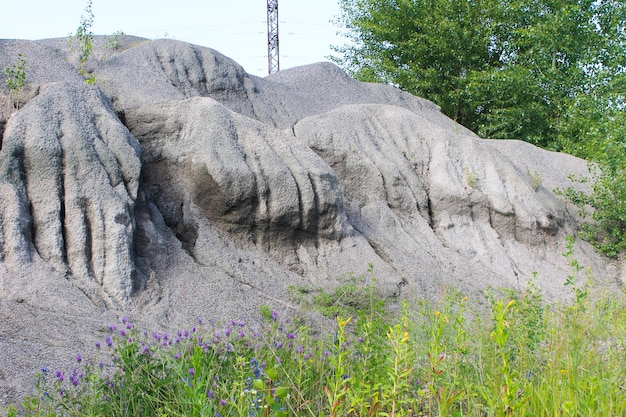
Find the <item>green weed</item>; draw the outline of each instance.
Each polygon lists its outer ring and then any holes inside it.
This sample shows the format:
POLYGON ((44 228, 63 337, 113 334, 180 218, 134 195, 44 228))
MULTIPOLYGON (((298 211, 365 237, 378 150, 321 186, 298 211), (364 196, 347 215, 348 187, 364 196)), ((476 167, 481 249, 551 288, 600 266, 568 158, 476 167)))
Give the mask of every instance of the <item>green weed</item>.
POLYGON ((17 61, 11 66, 5 66, 4 70, 4 74, 6 78, 5 83, 9 91, 9 99, 10 103, 15 109, 19 109, 20 105, 19 97, 22 90, 26 84, 26 63, 24 54, 20 53, 19 52, 17 61))
POLYGON ((626 415, 626 299, 621 293, 596 297, 576 291, 572 304, 546 305, 534 277, 521 292, 503 291, 501 295, 488 294, 488 313, 477 313, 485 306, 450 289, 438 302, 404 303, 396 315, 385 313, 378 304, 362 303, 354 316, 337 316, 333 334, 312 337, 307 327, 282 315, 268 306, 261 307, 260 319, 250 322, 235 320, 225 323, 203 324, 171 334, 141 331, 125 318, 110 327, 106 338, 98 344, 100 354, 89 359, 76 356, 77 364, 70 370, 43 369, 36 377, 34 394, 18 409, 8 409, 5 415, 50 416, 335 416, 448 416, 453 417, 626 415))

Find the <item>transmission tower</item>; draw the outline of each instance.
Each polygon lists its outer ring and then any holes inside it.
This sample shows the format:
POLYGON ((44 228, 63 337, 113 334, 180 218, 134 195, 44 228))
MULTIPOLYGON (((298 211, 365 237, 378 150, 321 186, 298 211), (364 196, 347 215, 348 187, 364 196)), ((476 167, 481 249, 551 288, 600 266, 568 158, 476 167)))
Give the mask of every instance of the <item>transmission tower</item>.
POLYGON ((268 39, 268 73, 271 74, 280 71, 279 54, 279 31, 278 8, 278 0, 267 0, 267 23, 268 31, 267 29, 268 39))

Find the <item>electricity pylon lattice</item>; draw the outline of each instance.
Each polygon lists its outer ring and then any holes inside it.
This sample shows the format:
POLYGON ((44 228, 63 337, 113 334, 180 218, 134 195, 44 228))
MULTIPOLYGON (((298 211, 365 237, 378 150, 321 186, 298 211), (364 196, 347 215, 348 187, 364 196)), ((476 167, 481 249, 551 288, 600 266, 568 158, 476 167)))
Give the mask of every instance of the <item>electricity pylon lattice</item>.
POLYGON ((268 49, 268 73, 271 74, 280 71, 279 52, 279 31, 278 8, 278 0, 267 0, 267 5, 268 49))

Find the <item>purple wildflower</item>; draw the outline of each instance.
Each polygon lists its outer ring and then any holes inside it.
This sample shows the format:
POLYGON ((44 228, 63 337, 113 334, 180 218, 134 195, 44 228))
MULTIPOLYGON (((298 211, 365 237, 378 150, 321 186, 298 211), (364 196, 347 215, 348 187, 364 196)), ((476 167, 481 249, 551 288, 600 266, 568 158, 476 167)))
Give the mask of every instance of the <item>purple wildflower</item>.
POLYGON ((77 354, 76 357, 76 361, 80 363, 82 360, 82 358, 80 354, 77 354))

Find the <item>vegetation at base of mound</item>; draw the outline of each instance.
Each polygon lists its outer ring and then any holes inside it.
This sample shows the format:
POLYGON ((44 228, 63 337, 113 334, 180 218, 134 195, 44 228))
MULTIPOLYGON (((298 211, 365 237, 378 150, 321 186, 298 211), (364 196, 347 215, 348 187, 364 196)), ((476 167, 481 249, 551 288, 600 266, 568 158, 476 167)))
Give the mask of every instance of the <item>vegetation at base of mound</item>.
MULTIPOLYGON (((544 303, 536 277, 528 281, 523 291, 487 291, 487 306, 449 289, 437 302, 402 303, 400 309, 392 314, 374 291, 365 289, 362 294, 373 300, 355 305, 337 303, 334 331, 324 336, 316 335, 300 320, 283 316, 268 306, 261 307, 259 319, 209 323, 200 319, 195 326, 169 333, 140 331, 124 316, 120 323, 108 326, 108 335, 96 345, 100 354, 91 359, 77 355, 74 369, 43 368, 35 378, 35 392, 18 410, 26 416, 457 416, 616 415, 626 414, 625 378, 626 374, 626 298, 620 293, 590 298, 590 275, 583 284, 577 281, 582 268, 568 254, 573 273, 564 281, 572 290, 574 302, 551 305, 544 303), (353 316, 344 316, 345 308, 352 309, 353 316)), ((327 302, 307 305, 328 312, 327 302)), ((7 416, 15 416, 19 411, 11 406, 7 416)), ((328 293, 329 300, 341 292, 328 293)))

